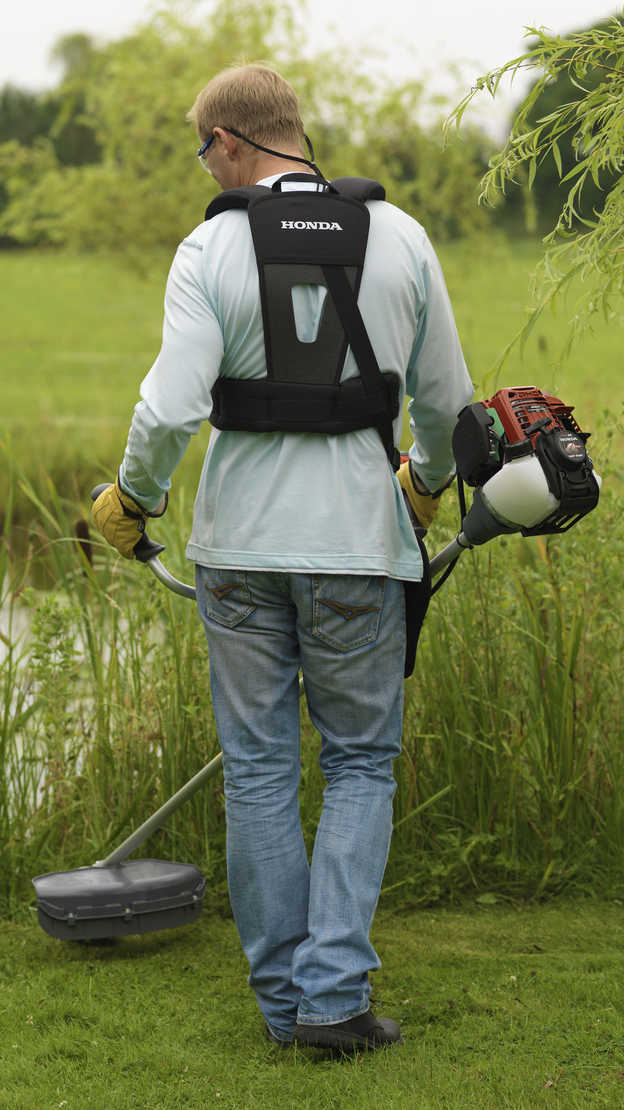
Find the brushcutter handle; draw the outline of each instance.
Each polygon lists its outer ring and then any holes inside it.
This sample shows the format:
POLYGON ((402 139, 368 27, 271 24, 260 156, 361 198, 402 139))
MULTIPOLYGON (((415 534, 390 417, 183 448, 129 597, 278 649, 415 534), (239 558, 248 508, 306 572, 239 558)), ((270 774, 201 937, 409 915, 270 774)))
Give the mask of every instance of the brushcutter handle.
POLYGON ((143 563, 149 562, 155 557, 159 555, 165 550, 165 546, 152 540, 144 533, 134 549, 134 555, 137 560, 143 563))
POLYGON ((111 484, 110 482, 107 482, 96 485, 92 490, 90 496, 92 501, 96 501, 97 499, 111 484))
MULTIPOLYGON (((161 554, 165 549, 164 545, 151 540, 144 532, 140 539, 134 547, 134 557, 142 563, 146 563, 155 557, 161 554)), ((91 492, 91 500, 96 501, 100 494, 109 487, 111 483, 102 483, 93 488, 91 492)))

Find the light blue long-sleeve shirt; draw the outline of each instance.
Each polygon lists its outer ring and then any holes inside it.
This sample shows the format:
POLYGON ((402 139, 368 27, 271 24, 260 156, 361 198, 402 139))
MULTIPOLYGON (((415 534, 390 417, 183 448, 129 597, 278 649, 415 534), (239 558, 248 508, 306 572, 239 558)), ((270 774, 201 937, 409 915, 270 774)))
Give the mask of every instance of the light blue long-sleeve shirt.
MULTIPOLYGON (((212 430, 196 498, 187 558, 207 566, 310 572, 379 574, 416 581, 422 576, 422 561, 400 491, 376 428, 341 434, 221 431, 212 430)), ((255 379, 267 375, 258 275, 247 213, 230 209, 197 227, 179 246, 167 281, 162 349, 142 385, 120 473, 122 486, 150 511, 156 508, 192 435, 212 413, 211 390, 218 376, 255 379)), ((407 392, 413 444, 409 452, 421 480, 434 491, 454 472, 450 437, 459 411, 474 393, 465 365, 440 265, 423 228, 408 215, 385 201, 369 201, 370 231, 358 302, 380 369, 397 373, 401 383, 401 404, 407 392)), ((323 291, 299 291, 294 306, 299 338, 315 335, 323 291)), ((349 350, 341 380, 358 375, 357 365, 349 350)), ((393 425, 396 444, 401 434, 401 416, 393 425)))

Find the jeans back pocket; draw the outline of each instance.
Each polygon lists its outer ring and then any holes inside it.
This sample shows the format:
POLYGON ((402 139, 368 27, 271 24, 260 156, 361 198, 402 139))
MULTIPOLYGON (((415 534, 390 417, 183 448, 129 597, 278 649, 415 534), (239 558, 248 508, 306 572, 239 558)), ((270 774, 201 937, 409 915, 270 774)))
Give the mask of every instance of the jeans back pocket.
POLYGON ((233 628, 245 621, 256 609, 247 581, 247 576, 244 571, 212 568, 201 568, 200 579, 201 583, 200 606, 204 608, 207 617, 228 628, 233 628))
POLYGON ((347 652, 376 641, 381 617, 386 579, 382 576, 325 575, 313 579, 313 617, 312 634, 337 652, 347 652))

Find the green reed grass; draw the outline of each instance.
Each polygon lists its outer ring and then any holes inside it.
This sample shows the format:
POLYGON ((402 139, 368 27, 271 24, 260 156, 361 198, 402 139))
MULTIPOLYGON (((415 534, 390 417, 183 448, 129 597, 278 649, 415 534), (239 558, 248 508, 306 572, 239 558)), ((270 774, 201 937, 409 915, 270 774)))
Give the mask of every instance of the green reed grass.
MULTIPOLYGON (((27 893, 29 877, 42 871, 92 862, 103 855, 215 753, 217 746, 209 699, 206 655, 193 605, 168 596, 145 569, 118 560, 96 540, 92 545, 93 567, 71 531, 83 507, 63 504, 50 482, 46 506, 25 482, 22 483, 44 523, 38 526, 38 557, 46 559, 47 577, 55 577, 55 589, 23 588, 23 575, 6 583, 4 605, 11 616, 26 607, 30 622, 27 644, 11 643, 0 673, 5 710, 0 778, 0 827, 6 849, 0 867, 0 906, 12 909, 27 893)), ((223 818, 219 787, 198 794, 149 846, 155 854, 199 856, 210 871, 213 854, 220 861, 223 818)))
MULTIPOLYGON (((30 876, 99 859, 213 755, 218 743, 212 723, 204 636, 192 604, 168 594, 145 569, 116 558, 99 540, 76 537, 76 524, 88 516, 87 490, 117 467, 140 380, 158 351, 167 258, 155 254, 149 275, 139 278, 111 259, 38 252, 3 253, 0 262, 6 297, 4 376, 2 380, 4 433, 12 437, 0 459, 9 484, 0 506, 0 604, 3 618, 0 664, 0 911, 17 912, 31 898, 30 876)), ((563 305, 532 338, 523 361, 515 350, 500 382, 486 373, 524 318, 529 274, 540 254, 539 244, 488 241, 477 254, 463 243, 445 249, 442 258, 468 363, 483 397, 502 384, 536 384, 576 403, 580 426, 593 428, 598 470, 609 479, 598 510, 568 535, 548 541, 502 539, 463 557, 453 577, 434 600, 423 632, 415 676, 407 683, 404 752, 396 764, 395 835, 382 899, 390 905, 453 897, 469 889, 486 899, 555 893, 561 889, 620 890, 624 762, 621 666, 623 639, 622 424, 618 398, 621 357, 612 324, 597 327, 562 365, 558 360, 572 309, 563 305)), ((225 906, 224 821, 221 781, 215 778, 145 846, 152 855, 194 859, 207 871, 212 904, 225 906)), ((167 544, 167 563, 181 578, 190 576, 182 548, 207 432, 192 443, 176 476, 171 508, 157 530, 167 544)), ((307 842, 311 842, 324 788, 317 759, 319 742, 302 703, 303 751, 301 810, 307 842)), ((431 532, 432 551, 454 535, 453 507, 448 502, 431 532)))
MULTIPOLYGON (((473 891, 485 900, 545 895, 565 890, 620 893, 624 813, 624 764, 620 667, 623 627, 616 599, 621 592, 624 542, 619 525, 622 499, 607 491, 596 514, 567 536, 532 541, 510 536, 464 556, 452 577, 432 602, 419 649, 416 672, 406 685, 404 752, 396 764, 395 834, 382 897, 388 905, 427 903, 473 891)), ((167 592, 145 568, 118 558, 98 539, 76 539, 76 523, 87 515, 88 505, 62 499, 50 481, 42 492, 14 474, 36 517, 36 559, 45 561, 47 589, 28 586, 29 562, 11 560, 11 527, 6 525, 1 555, 4 610, 8 620, 0 678, 2 721, 0 760, 0 911, 16 913, 33 899, 29 880, 34 874, 86 864, 102 857, 214 755, 219 746, 211 713, 206 646, 194 605, 167 592), (19 637, 17 624, 26 611, 29 629, 19 637)), ((149 856, 195 860, 208 874, 211 906, 226 907, 222 782, 216 778, 194 797, 142 850, 149 856)), ((322 800, 323 781, 317 761, 319 741, 302 703, 303 739, 301 809, 306 838, 310 845, 322 800)), ((173 573, 189 578, 182 542, 191 508, 182 490, 157 530, 173 573)), ((430 544, 433 551, 453 532, 452 505, 447 505, 430 544)))
POLYGON ((497 896, 619 885, 624 835, 621 662, 624 634, 616 600, 622 585, 622 535, 616 524, 605 536, 605 520, 614 525, 622 502, 605 494, 605 517, 584 521, 573 535, 532 540, 505 538, 467 556, 428 617, 408 701, 403 758, 411 766, 407 782, 400 780, 399 803, 407 817, 416 797, 424 798, 450 786, 438 803, 406 823, 396 865, 395 891, 410 900, 472 888, 497 896), (596 528, 613 548, 613 563, 592 569, 596 528), (416 868, 410 864, 407 849, 408 829, 416 868))

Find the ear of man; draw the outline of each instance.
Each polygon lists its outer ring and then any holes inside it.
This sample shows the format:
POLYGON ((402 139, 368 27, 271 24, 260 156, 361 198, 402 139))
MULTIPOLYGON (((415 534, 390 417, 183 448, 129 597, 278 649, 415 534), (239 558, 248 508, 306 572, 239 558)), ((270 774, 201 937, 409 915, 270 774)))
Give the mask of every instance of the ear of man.
POLYGON ((233 160, 240 154, 243 145, 241 140, 230 132, 221 127, 217 126, 213 128, 213 133, 215 137, 215 145, 219 143, 223 152, 228 159, 233 160))

